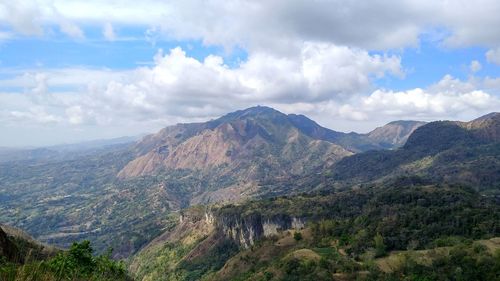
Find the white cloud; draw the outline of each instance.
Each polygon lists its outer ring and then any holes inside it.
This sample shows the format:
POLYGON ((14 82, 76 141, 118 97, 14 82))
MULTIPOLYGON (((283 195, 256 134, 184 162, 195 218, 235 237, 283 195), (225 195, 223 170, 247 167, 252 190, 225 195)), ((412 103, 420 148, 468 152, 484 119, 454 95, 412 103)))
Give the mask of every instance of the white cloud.
POLYGON ((472 60, 474 61, 471 61, 469 68, 471 72, 475 73, 481 70, 482 68, 482 66, 480 62, 476 60, 472 60))
POLYGON ((486 92, 480 88, 484 85, 492 82, 484 81, 476 82, 478 81, 463 82, 447 74, 443 79, 425 89, 421 88, 410 89, 405 91, 395 91, 379 89, 366 96, 358 96, 349 102, 342 105, 335 109, 341 117, 353 120, 375 120, 379 118, 383 120, 406 119, 420 119, 425 120, 448 119, 454 119, 467 120, 492 111, 497 111, 500 106, 500 97, 486 92))
POLYGON ((0 23, 5 23, 11 26, 16 31, 22 34, 27 35, 38 35, 38 36, 43 34, 42 21, 40 11, 40 7, 37 6, 34 1, 0 1, 0 23))
POLYGON ((0 23, 6 24, 11 26, 13 30, 23 35, 29 35, 40 36, 44 34, 46 26, 57 25, 62 33, 76 39, 82 39, 85 37, 82 29, 77 24, 60 13, 56 5, 51 1, 22 0, 24 1, 0 1, 0 23))
POLYGON ((44 108, 37 106, 33 106, 27 110, 19 111, 10 111, 10 118, 17 121, 26 122, 42 123, 41 124, 61 122, 61 117, 48 113, 44 108))
POLYGON ((481 80, 474 79, 467 81, 462 81, 447 74, 437 83, 426 88, 416 88, 403 91, 394 91, 383 89, 378 89, 366 95, 355 95, 344 101, 333 99, 317 102, 305 103, 301 102, 285 104, 274 104, 275 107, 290 113, 303 113, 325 126, 343 131, 367 132, 376 127, 395 120, 418 120, 431 121, 443 119, 467 121, 496 110, 500 107, 500 80, 488 78, 481 80))
POLYGON ((500 47, 497 47, 499 48, 489 50, 487 51, 486 56, 488 62, 493 63, 499 65, 500 65, 500 47))
POLYGON ((445 42, 447 45, 455 47, 476 46, 488 46, 486 47, 500 46, 500 33, 496 32, 491 32, 500 26, 500 19, 497 14, 500 14, 500 2, 493 0, 462 1, 458 2, 443 0, 445 1, 434 1, 439 12, 436 19, 438 24, 445 26, 450 29, 451 33, 445 42))
POLYGON ((303 45, 301 53, 294 57, 278 57, 263 53, 254 53, 237 68, 228 68, 221 57, 209 55, 202 62, 190 57, 180 48, 172 49, 166 56, 160 51, 155 57, 155 67, 141 67, 131 71, 117 72, 106 70, 62 69, 37 72, 19 73, 10 78, 0 81, 0 86, 20 89, 36 106, 46 106, 58 108, 62 118, 66 116, 71 124, 123 122, 125 120, 163 120, 176 116, 182 118, 193 118, 212 117, 239 107, 249 106, 257 103, 264 104, 272 103, 285 104, 300 101, 314 103, 338 98, 343 99, 360 92, 370 90, 372 78, 388 75, 402 75, 399 56, 371 55, 362 50, 326 44, 309 43, 303 45), (66 88, 65 92, 56 92, 53 88, 66 88))
MULTIPOLYGON (((491 49, 486 53, 486 61, 500 65, 500 33, 494 32, 500 24, 500 2, 491 0, 475 2, 426 1, 408 0, 398 1, 374 0, 368 5, 361 1, 318 1, 296 0, 286 1, 212 0, 152 1, 44 0, 0 1, 0 25, 10 27, 5 31, 0 31, 0 42, 21 34, 31 36, 50 35, 54 26, 72 38, 84 39, 86 27, 102 27, 102 35, 107 41, 119 40, 114 28, 137 26, 145 30, 145 39, 154 46, 161 39, 197 39, 208 45, 221 45, 230 50, 235 47, 242 48, 249 54, 247 60, 232 68, 226 65, 221 57, 211 55, 200 61, 188 56, 180 49, 175 49, 165 55, 158 53, 153 66, 123 71, 72 68, 13 71, 0 80, 0 88, 20 93, 16 97, 10 93, 0 93, 0 119, 10 122, 18 122, 23 119, 48 124, 58 123, 77 127, 92 124, 115 126, 132 122, 162 126, 181 121, 198 121, 240 108, 257 104, 267 104, 289 112, 306 113, 328 125, 336 125, 336 120, 372 122, 379 119, 390 120, 394 118, 446 118, 471 116, 493 110, 499 106, 500 83, 497 78, 471 78, 467 82, 448 76, 432 86, 396 91, 374 88, 373 80, 389 75, 404 78, 400 56, 375 55, 367 50, 395 49, 418 46, 421 35, 440 33, 436 40, 452 47, 481 46, 491 49)), ((472 75, 481 70, 482 64, 473 60, 469 66, 472 75)))
POLYGON ((75 39, 84 39, 85 37, 84 33, 81 28, 77 25, 73 23, 66 20, 61 20, 60 24, 59 22, 60 31, 71 37, 75 39))
POLYGON ((111 41, 115 41, 117 36, 116 35, 112 24, 108 22, 104 24, 103 29, 103 35, 106 40, 111 41))
POLYGON ((378 90, 362 100, 360 107, 366 111, 373 114, 377 112, 387 116, 423 116, 427 117, 431 116, 442 117, 456 116, 456 114, 468 110, 476 110, 480 111, 489 110, 493 110, 500 105, 500 100, 497 98, 479 90, 466 93, 445 92, 433 93, 418 88, 406 91, 398 92, 378 90))
POLYGON ((237 68, 229 68, 220 57, 211 55, 200 61, 188 56, 182 49, 176 48, 165 54, 160 51, 155 57, 155 65, 151 67, 141 67, 131 71, 115 72, 107 70, 63 69, 38 72, 20 73, 9 79, 0 81, 0 87, 18 87, 24 89, 24 94, 18 94, 14 102, 12 94, 4 93, 0 95, 2 106, 0 117, 6 122, 32 121, 51 124, 56 123, 78 126, 94 125, 121 128, 131 127, 129 124, 138 124, 138 128, 159 128, 177 122, 189 122, 206 120, 236 109, 259 104, 269 105, 288 112, 307 114, 327 126, 346 130, 370 128, 395 119, 418 119, 429 120, 445 118, 469 119, 500 108, 498 93, 500 84, 494 78, 462 80, 446 75, 437 83, 428 87, 397 91, 372 88, 371 79, 387 75, 403 75, 400 64, 400 58, 395 56, 371 55, 362 50, 339 46, 307 42, 302 46, 300 55, 293 57, 278 57, 263 53, 254 53, 237 68), (51 89, 60 87, 71 88, 71 92, 58 92, 51 89))
POLYGON ((370 1, 369 5, 359 1, 314 1, 300 0, 282 1, 274 0, 260 1, 238 0, 229 2, 221 0, 206 1, 196 0, 155 1, 149 0, 139 2, 130 0, 119 1, 81 0, 72 1, 58 0, 27 0, 23 1, 3 1, 0 5, 0 22, 10 25, 18 32, 30 35, 40 35, 47 26, 60 23, 61 17, 66 20, 64 29, 70 33, 79 36, 76 25, 103 25, 107 24, 149 27, 153 26, 162 31, 165 37, 180 39, 200 39, 205 43, 230 47, 239 46, 253 51, 262 50, 283 54, 289 54, 300 50, 303 41, 313 41, 371 49, 387 49, 418 46, 420 36, 436 29, 446 29, 445 43, 449 46, 484 46, 495 48, 500 46, 500 34, 493 32, 500 24, 500 2, 493 0, 482 0, 456 3, 444 0, 437 1, 405 0, 400 1, 378 0, 370 1))

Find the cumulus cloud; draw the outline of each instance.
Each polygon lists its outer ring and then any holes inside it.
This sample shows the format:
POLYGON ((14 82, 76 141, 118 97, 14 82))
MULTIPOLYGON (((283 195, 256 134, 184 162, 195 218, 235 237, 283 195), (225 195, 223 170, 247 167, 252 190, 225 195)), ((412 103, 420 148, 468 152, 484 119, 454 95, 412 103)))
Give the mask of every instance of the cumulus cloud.
POLYGON ((465 93, 450 92, 444 92, 432 93, 418 88, 406 91, 397 92, 381 90, 377 90, 367 97, 361 99, 361 108, 368 113, 377 113, 392 116, 423 116, 427 117, 432 116, 453 116, 460 112, 467 110, 485 110, 498 108, 499 104, 499 99, 479 90, 465 93))
POLYGON ((18 120, 23 119, 49 123, 59 122, 75 126, 95 124, 106 126, 135 123, 140 124, 156 124, 161 127, 178 122, 189 122, 205 120, 236 109, 259 104, 271 105, 286 112, 303 113, 321 121, 323 125, 337 127, 333 120, 362 121, 372 124, 378 120, 449 118, 453 116, 473 117, 500 108, 499 97, 490 93, 500 85, 494 78, 463 81, 448 75, 429 87, 395 91, 383 89, 373 89, 371 79, 388 75, 403 75, 399 56, 371 55, 365 51, 346 47, 307 42, 302 46, 300 55, 293 57, 276 57, 263 53, 254 53, 236 68, 229 68, 221 57, 210 55, 201 61, 188 56, 181 48, 175 48, 166 54, 159 50, 154 59, 155 65, 151 67, 141 67, 131 71, 114 73, 107 70, 95 70, 73 69, 22 74, 0 83, 12 87, 25 88, 24 101, 4 105, 8 118, 18 120), (53 92, 52 87, 73 85, 73 92, 53 92), (27 111, 16 107, 16 104, 25 104, 24 108, 37 108, 27 111))
POLYGON ((500 46, 500 34, 491 31, 500 25, 500 2, 493 0, 480 0, 473 2, 426 1, 406 0, 399 1, 375 0, 368 4, 360 1, 309 1, 305 0, 279 1, 273 0, 261 1, 238 0, 229 2, 221 0, 205 1, 195 0, 155 1, 151 0, 141 1, 124 0, 119 2, 109 1, 87 0, 83 1, 43 0, 35 1, 4 1, 0 5, 0 22, 10 25, 16 30, 24 34, 37 35, 43 33, 44 26, 59 22, 61 17, 72 23, 71 28, 75 34, 75 24, 94 25, 104 25, 108 23, 120 25, 156 26, 166 37, 180 39, 200 39, 207 44, 221 45, 229 47, 240 46, 250 50, 267 50, 287 54, 294 51, 300 51, 301 41, 315 41, 341 45, 353 46, 366 49, 391 49, 418 45, 420 36, 436 29, 447 29, 446 35, 443 39, 445 44, 456 47, 479 45, 495 48, 500 46))
POLYGON ((77 24, 59 12, 55 3, 51 1, 42 1, 26 0, 24 1, 0 1, 0 23, 1 23, 11 26, 13 30, 23 35, 31 35, 40 36, 44 34, 46 26, 57 25, 62 33, 76 39, 84 39, 84 32, 77 24))
POLYGON ((328 44, 309 43, 303 44, 301 53, 294 57, 278 57, 263 53, 252 53, 247 60, 235 68, 228 67, 220 56, 209 55, 202 61, 190 57, 180 48, 174 48, 167 55, 160 51, 155 57, 155 65, 151 67, 140 67, 135 70, 115 73, 107 70, 92 70, 72 69, 48 70, 44 72, 20 74, 2 81, 3 86, 21 88, 24 92, 46 97, 40 103, 48 99, 54 104, 59 103, 72 124, 81 124, 87 122, 109 122, 110 119, 133 118, 140 120, 160 119, 169 116, 191 117, 212 116, 232 110, 239 105, 246 106, 258 103, 279 103, 284 104, 302 101, 314 103, 332 99, 345 99, 354 94, 370 89, 372 79, 390 75, 403 76, 399 56, 371 55, 366 51, 328 44), (50 88, 72 87, 76 94, 58 93, 50 90, 50 88))
POLYGON ((16 31, 22 34, 27 35, 39 35, 43 34, 42 21, 40 11, 40 7, 36 5, 36 3, 32 1, 0 1, 0 21, 9 25, 16 31))
MULTIPOLYGON (((500 107, 500 98, 496 95, 489 93, 484 90, 479 89, 492 81, 485 80, 483 81, 462 81, 447 74, 437 83, 426 88, 416 88, 403 91, 395 91, 383 89, 377 89, 368 95, 362 96, 356 96, 350 101, 344 104, 332 103, 328 104, 327 108, 337 113, 337 115, 343 118, 353 120, 372 120, 380 118, 382 120, 407 119, 416 119, 429 120, 457 118, 463 120, 467 120, 489 112, 498 110, 500 107)), ((323 105, 319 104, 317 109, 324 112, 323 105)))
POLYGON ((471 116, 497 109, 500 84, 497 77, 475 78, 474 74, 483 68, 479 61, 470 62, 471 79, 463 81, 448 75, 434 85, 398 91, 375 88, 373 81, 388 76, 404 78, 400 55, 384 55, 384 50, 391 49, 390 53, 403 54, 392 49, 418 46, 423 35, 440 33, 435 40, 449 47, 480 46, 490 49, 486 54, 487 62, 500 64, 500 32, 490 32, 500 26, 500 1, 482 0, 478 3, 404 0, 400 1, 374 0, 367 4, 361 1, 260 1, 238 0, 229 2, 220 0, 144 1, 50 0, 0 1, 0 25, 10 27, 5 31, 0 31, 0 40, 7 40, 19 34, 39 36, 57 29, 73 38, 84 39, 86 27, 102 27, 102 37, 108 41, 119 40, 114 29, 125 25, 145 29, 144 37, 154 46, 161 39, 200 40, 205 45, 225 46, 228 51, 236 47, 244 50, 247 58, 237 66, 229 67, 219 55, 208 55, 203 61, 190 57, 180 48, 156 55, 152 66, 122 71, 99 69, 66 68, 60 69, 14 70, 0 80, 1 120, 39 120, 48 124, 58 123, 76 127, 94 124, 109 126, 137 122, 163 126, 177 122, 201 121, 235 109, 258 104, 267 104, 288 112, 304 113, 321 120, 324 125, 336 125, 334 120, 359 120, 369 122, 379 118, 389 121, 394 118, 434 118, 471 116))
POLYGON ((61 117, 48 113, 43 107, 33 106, 27 110, 19 111, 10 111, 9 117, 17 121, 26 122, 31 122, 44 124, 49 123, 56 123, 62 121, 61 117))

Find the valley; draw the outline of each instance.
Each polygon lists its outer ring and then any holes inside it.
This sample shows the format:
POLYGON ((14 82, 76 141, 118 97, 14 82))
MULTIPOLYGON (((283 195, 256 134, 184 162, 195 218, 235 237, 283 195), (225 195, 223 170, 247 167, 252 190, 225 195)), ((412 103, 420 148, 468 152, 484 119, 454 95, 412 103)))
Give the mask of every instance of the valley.
POLYGON ((68 249, 77 241, 90 240, 97 254, 104 254, 110 246, 112 258, 126 260, 130 277, 136 280, 310 280, 351 280, 355 278, 373 280, 411 274, 428 277, 431 271, 442 270, 443 276, 454 276, 448 267, 457 266, 446 259, 457 251, 473 252, 476 260, 456 261, 460 266, 492 260, 481 272, 465 272, 463 276, 486 278, 496 272, 500 231, 500 113, 493 113, 468 122, 440 121, 433 122, 395 121, 366 134, 336 132, 323 127, 303 115, 285 114, 271 108, 259 106, 234 112, 207 122, 174 125, 136 141, 125 140, 100 146, 84 146, 67 153, 60 149, 8 151, 0 155, 0 221, 28 232, 41 242, 68 249), (429 251, 437 252, 431 259, 421 257, 429 251))
MULTIPOLYGON (((423 123, 411 123, 410 127, 391 128, 393 135, 374 140, 368 135, 339 133, 322 127, 306 117, 298 115, 287 115, 267 107, 255 107, 228 114, 218 119, 203 123, 181 124, 166 128, 139 141, 81 149, 76 152, 65 153, 62 149, 31 150, 8 154, 0 158, 0 222, 22 228, 42 241, 67 248, 74 240, 91 239, 99 251, 104 251, 107 246, 115 248, 115 257, 125 258, 132 254, 160 232, 171 213, 192 205, 222 202, 235 202, 254 197, 266 196, 278 191, 263 185, 270 185, 314 172, 325 164, 330 165, 344 157, 363 150, 400 145, 394 139, 407 138, 415 126, 423 123)), ((282 188, 279 193, 288 192, 289 188, 282 188)))

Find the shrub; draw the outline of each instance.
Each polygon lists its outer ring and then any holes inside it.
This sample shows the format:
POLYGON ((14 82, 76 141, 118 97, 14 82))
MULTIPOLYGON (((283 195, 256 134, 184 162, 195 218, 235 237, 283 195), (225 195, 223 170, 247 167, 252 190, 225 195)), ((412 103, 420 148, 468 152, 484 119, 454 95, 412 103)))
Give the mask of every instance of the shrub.
POLYGON ((302 234, 299 232, 295 232, 293 236, 293 238, 297 241, 299 241, 303 239, 302 234))

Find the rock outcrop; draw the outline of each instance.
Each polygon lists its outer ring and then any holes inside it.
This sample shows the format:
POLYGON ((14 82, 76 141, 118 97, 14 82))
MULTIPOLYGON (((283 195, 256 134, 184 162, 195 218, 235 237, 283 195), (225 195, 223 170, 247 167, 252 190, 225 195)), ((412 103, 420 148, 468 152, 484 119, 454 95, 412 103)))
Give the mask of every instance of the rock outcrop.
POLYGON ((257 212, 248 215, 234 214, 215 214, 208 210, 206 216, 208 222, 214 223, 216 229, 224 234, 225 237, 232 240, 242 247, 247 248, 253 245, 259 240, 263 238, 268 238, 277 235, 282 232, 288 230, 299 230, 305 228, 305 221, 303 218, 299 218, 283 214, 266 217, 257 212))
POLYGON ((369 138, 387 148, 395 148, 404 145, 409 137, 415 130, 421 126, 426 124, 426 122, 414 121, 393 121, 381 127, 379 127, 367 134, 369 138))

